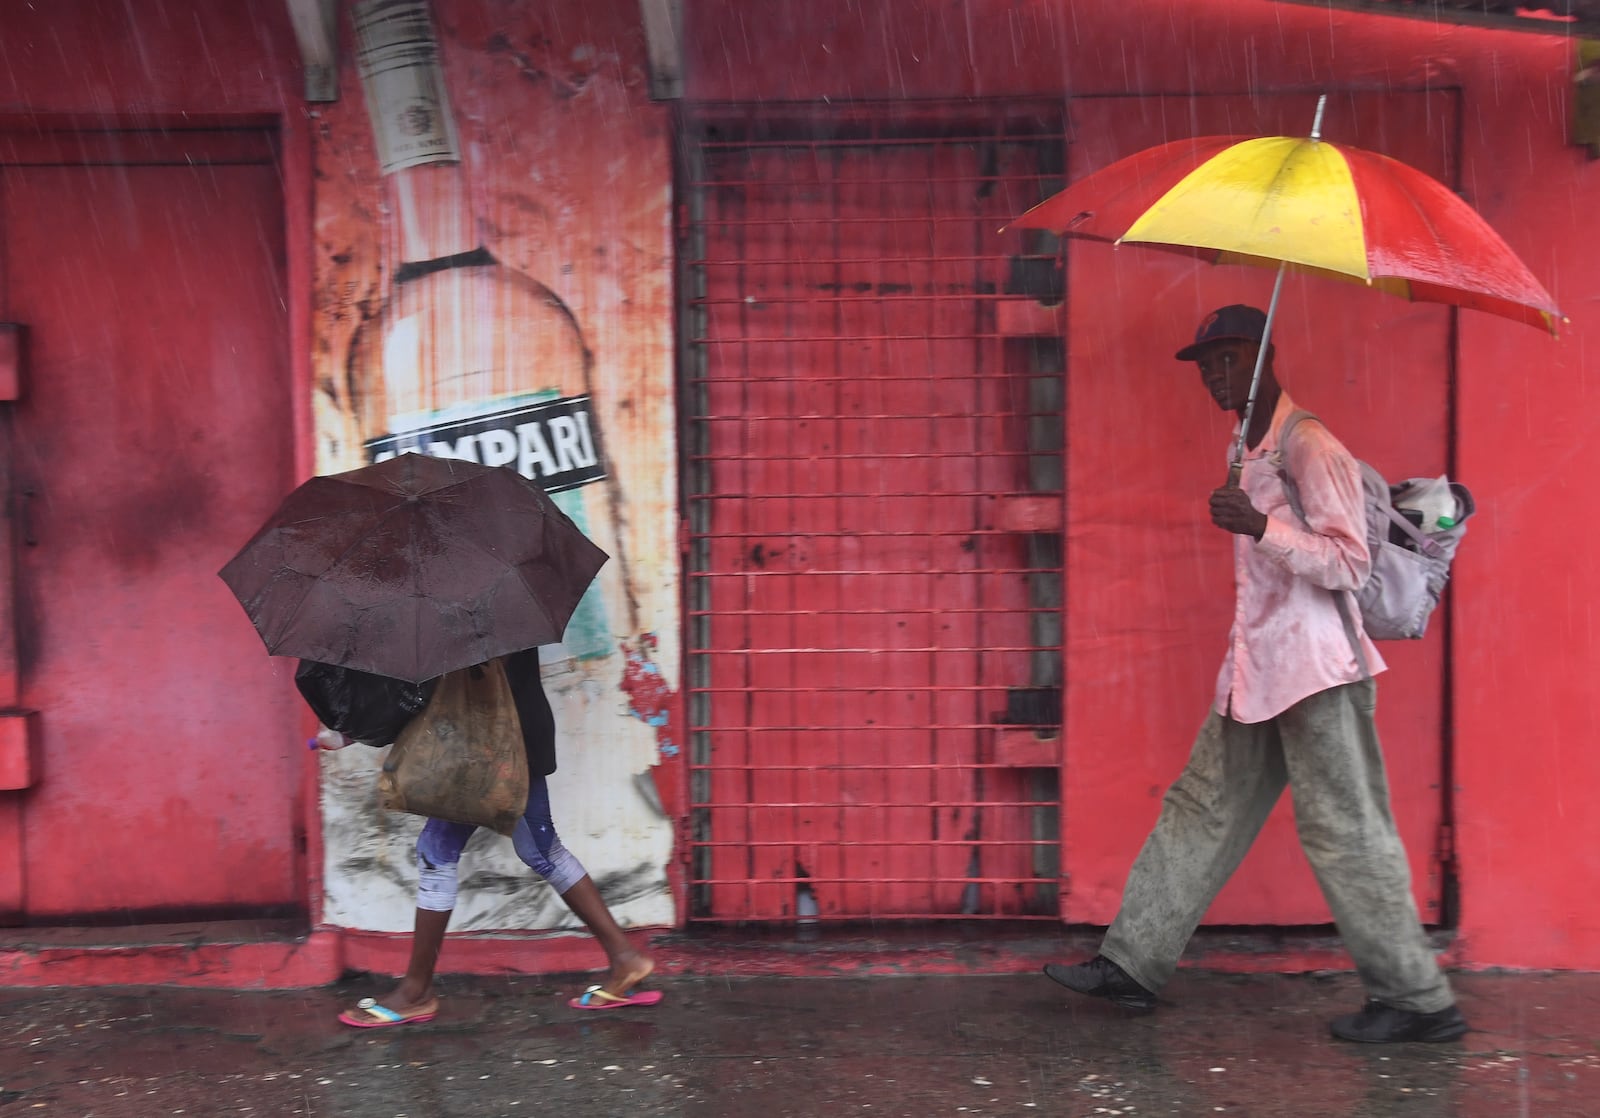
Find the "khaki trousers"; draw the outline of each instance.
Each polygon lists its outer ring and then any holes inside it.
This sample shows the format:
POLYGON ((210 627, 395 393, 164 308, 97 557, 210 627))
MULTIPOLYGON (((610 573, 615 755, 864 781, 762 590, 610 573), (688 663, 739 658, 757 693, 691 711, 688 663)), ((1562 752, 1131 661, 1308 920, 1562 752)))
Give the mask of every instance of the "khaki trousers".
POLYGON ((1376 685, 1367 679, 1313 694, 1269 721, 1247 725, 1211 712, 1199 733, 1187 767, 1165 796, 1162 813, 1131 871, 1118 917, 1107 932, 1101 951, 1149 990, 1158 990, 1171 978, 1183 949, 1209 905, 1245 855, 1287 783, 1291 788, 1300 841, 1370 997, 1397 1008, 1427 1013, 1452 1005, 1453 995, 1426 940, 1411 893, 1409 866, 1391 814, 1384 764, 1374 723, 1376 685))

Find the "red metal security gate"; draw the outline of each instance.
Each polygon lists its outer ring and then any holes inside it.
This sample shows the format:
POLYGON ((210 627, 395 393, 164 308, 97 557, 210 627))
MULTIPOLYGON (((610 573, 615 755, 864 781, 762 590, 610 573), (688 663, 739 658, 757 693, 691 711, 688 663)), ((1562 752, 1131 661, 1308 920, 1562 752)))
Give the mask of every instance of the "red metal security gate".
POLYGON ((700 111, 687 122, 682 197, 688 628, 692 811, 691 920, 748 921, 1057 917, 1059 804, 1062 362, 1059 330, 1032 295, 1061 298, 1053 257, 1011 259, 1018 239, 997 234, 1000 224, 1058 186, 1064 142, 1057 106, 894 106, 820 114, 771 108, 700 111))

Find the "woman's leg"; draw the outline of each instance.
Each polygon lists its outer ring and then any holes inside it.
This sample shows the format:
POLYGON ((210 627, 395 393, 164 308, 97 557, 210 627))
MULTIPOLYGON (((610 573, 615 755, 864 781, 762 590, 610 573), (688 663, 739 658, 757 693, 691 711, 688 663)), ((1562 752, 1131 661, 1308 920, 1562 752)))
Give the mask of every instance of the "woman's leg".
POLYGON ((608 959, 609 972, 601 987, 609 994, 623 995, 644 980, 654 969, 653 959, 633 947, 607 907, 596 885, 580 863, 562 844, 553 826, 547 785, 543 776, 531 779, 528 807, 514 834, 514 844, 521 859, 548 881, 599 942, 608 959))
POLYGON ((608 958, 609 972, 601 986, 608 994, 624 995, 650 975, 654 968, 654 960, 633 947, 615 921, 592 878, 586 874, 562 895, 563 900, 583 922, 600 943, 608 958))
POLYGON ((433 977, 444 937, 456 900, 459 861, 462 851, 476 829, 472 826, 430 818, 418 839, 417 858, 419 877, 418 894, 411 953, 406 973, 397 987, 382 1004, 395 1012, 404 1013, 425 1006, 433 1000, 433 977))
POLYGON ((416 910, 411 953, 407 970, 400 983, 382 1002, 387 1008, 403 1014, 426 1005, 434 1000, 432 982, 438 956, 451 913, 420 909, 416 910))

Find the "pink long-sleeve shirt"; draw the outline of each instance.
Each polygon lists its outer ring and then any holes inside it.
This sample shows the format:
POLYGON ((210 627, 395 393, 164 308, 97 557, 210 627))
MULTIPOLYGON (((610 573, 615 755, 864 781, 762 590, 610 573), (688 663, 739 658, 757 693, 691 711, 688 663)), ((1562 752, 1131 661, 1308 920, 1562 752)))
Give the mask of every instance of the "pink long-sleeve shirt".
MULTIPOLYGON (((1286 392, 1279 399, 1268 431, 1258 446, 1246 450, 1241 485, 1255 507, 1269 518, 1261 540, 1234 535, 1235 609, 1228 650, 1216 683, 1215 710, 1244 724, 1266 721, 1311 694, 1363 678, 1332 593, 1354 591, 1367 577, 1370 561, 1365 535, 1363 492, 1359 466, 1340 442, 1319 422, 1304 420, 1292 431, 1286 466, 1296 483, 1306 518, 1303 522, 1291 508, 1279 472, 1279 436, 1286 418, 1296 409, 1286 392)), ((1373 675, 1385 669, 1381 656, 1363 631, 1353 595, 1347 594, 1348 608, 1373 675)))

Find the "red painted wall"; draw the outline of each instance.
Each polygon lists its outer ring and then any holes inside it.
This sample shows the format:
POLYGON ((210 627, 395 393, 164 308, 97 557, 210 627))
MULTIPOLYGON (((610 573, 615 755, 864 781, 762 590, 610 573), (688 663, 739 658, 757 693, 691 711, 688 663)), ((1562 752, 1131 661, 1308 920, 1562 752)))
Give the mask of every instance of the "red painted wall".
MULTIPOLYGON (((63 0, 59 3, 9 6, 5 16, 5 65, 0 68, 0 124, 25 130, 34 120, 85 127, 186 127, 204 123, 276 126, 279 136, 287 289, 288 355, 294 383, 283 387, 293 404, 295 474, 309 475, 311 462, 310 413, 310 123, 301 93, 300 58, 282 0, 248 0, 222 5, 195 0, 136 6, 107 0, 63 0)), ((313 919, 319 914, 320 831, 317 825, 315 767, 309 763, 295 808, 303 813, 308 841, 304 889, 313 919)), ((297 972, 306 982, 324 979, 326 961, 297 972)), ((262 734, 300 736, 304 726, 262 727, 262 734)), ((119 634, 130 656, 139 656, 138 633, 119 634)), ((87 615, 82 623, 92 628, 99 619, 87 615)), ((181 867, 166 867, 162 872, 183 872, 181 867)))
POLYGON ((309 383, 310 259, 309 255, 311 188, 309 151, 315 107, 303 101, 300 57, 283 0, 241 0, 223 5, 201 0, 162 0, 160 4, 136 5, 116 0, 56 0, 50 4, 10 5, 5 14, 4 65, 0 67, 0 118, 13 125, 37 119, 63 119, 85 125, 184 124, 270 121, 280 128, 288 255, 289 311, 301 472, 308 473, 311 461, 309 383))
MULTIPOLYGON (((1593 682, 1600 664, 1591 597, 1600 503, 1588 481, 1600 465, 1595 346, 1600 340, 1600 165, 1565 143, 1573 50, 1562 39, 1244 0, 906 0, 705 0, 690 6, 688 92, 693 99, 750 101, 961 96, 1107 96, 1459 88, 1461 181, 1466 195, 1547 284, 1573 320, 1557 344, 1524 327, 1463 313, 1458 330, 1456 470, 1473 488, 1481 512, 1456 565, 1453 618, 1455 804, 1462 899, 1459 956, 1470 965, 1600 968, 1600 817, 1585 802, 1600 778, 1593 682)), ((1129 864, 1158 807, 1154 798, 1108 799, 1105 770, 1081 759, 1129 737, 1115 704, 1074 701, 1070 681, 1103 672, 1077 635, 1129 624, 1117 599, 1085 593, 1069 616, 1066 868, 1085 844, 1116 849, 1129 864)), ((1183 705, 1189 732, 1147 745, 1153 756, 1137 761, 1168 782, 1181 765, 1210 680, 1142 676, 1136 668, 1116 685, 1150 689, 1150 703, 1183 705)), ((1104 315, 1131 313, 1126 304, 1086 298, 1069 305, 1070 377, 1118 374, 1120 355, 1105 342, 1104 315)), ((1192 299, 1170 298, 1135 323, 1140 333, 1181 338, 1210 296, 1197 289, 1192 299)), ((1087 415, 1072 413, 1068 443, 1103 437, 1087 415)), ((1174 638, 1221 648, 1221 632, 1174 638)), ((1189 134, 1180 113, 1169 124, 1173 136, 1189 134)), ((1072 478, 1069 506, 1087 480, 1072 478)))

